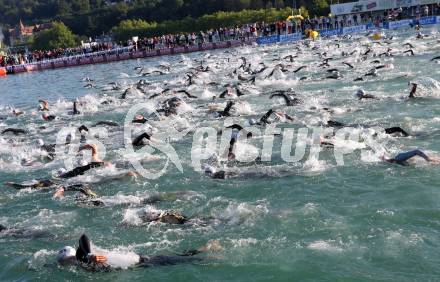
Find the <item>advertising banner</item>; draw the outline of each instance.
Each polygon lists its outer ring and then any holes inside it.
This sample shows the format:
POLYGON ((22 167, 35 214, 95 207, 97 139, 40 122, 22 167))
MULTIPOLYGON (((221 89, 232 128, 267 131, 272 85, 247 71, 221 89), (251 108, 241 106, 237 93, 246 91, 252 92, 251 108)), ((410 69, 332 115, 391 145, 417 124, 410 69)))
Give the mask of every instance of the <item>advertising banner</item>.
MULTIPOLYGON (((355 2, 340 4, 331 5, 331 13, 334 15, 339 15, 355 13, 360 13, 373 11, 390 9, 395 6, 395 0, 372 0, 368 1, 363 1, 355 2)), ((413 0, 408 0, 411 1, 413 0)))
POLYGON ((401 20, 399 21, 395 21, 389 22, 388 27, 390 29, 396 29, 405 27, 409 27, 412 23, 412 20, 401 20))
POLYGON ((342 31, 342 34, 357 33, 366 31, 366 25, 359 25, 361 26, 344 27, 342 31))
POLYGON ((420 25, 429 25, 436 24, 437 18, 438 17, 424 17, 419 20, 420 25))
POLYGON ((320 34, 322 37, 329 36, 335 36, 341 34, 342 34, 342 29, 331 29, 327 30, 322 30, 321 29, 320 34))
POLYGON ((280 35, 279 40, 279 42, 294 42, 302 39, 302 34, 300 33, 293 33, 295 34, 280 35))
POLYGON ((270 44, 278 42, 278 35, 272 35, 274 36, 261 37, 257 38, 257 42, 259 45, 266 44, 270 44))
MULTIPOLYGON (((199 51, 197 50, 199 50, 199 46, 197 45, 192 45, 188 47, 189 52, 199 51)), ((166 54, 165 53, 167 50, 168 49, 164 49, 162 52, 162 54, 166 54)))
POLYGON ((376 25, 372 23, 368 23, 366 26, 366 29, 369 30, 377 29, 388 28, 388 26, 387 26, 382 23, 378 23, 380 24, 376 25))
POLYGON ((174 50, 175 53, 181 53, 185 52, 185 48, 183 47, 175 47, 174 50))

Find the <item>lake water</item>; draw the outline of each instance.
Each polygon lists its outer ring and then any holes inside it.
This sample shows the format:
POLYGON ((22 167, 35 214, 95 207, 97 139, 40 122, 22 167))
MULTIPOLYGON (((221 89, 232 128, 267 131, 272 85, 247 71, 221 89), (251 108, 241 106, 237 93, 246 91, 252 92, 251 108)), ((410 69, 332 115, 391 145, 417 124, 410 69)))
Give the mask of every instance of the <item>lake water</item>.
MULTIPOLYGON (((182 140, 170 140, 182 163, 183 173, 170 163, 167 172, 159 179, 134 179, 115 177, 132 168, 124 159, 122 127, 107 127, 107 137, 98 138, 106 149, 105 160, 116 164, 117 168, 93 170, 68 182, 89 184, 106 205, 98 207, 76 202, 74 193, 66 193, 65 199, 52 199, 53 189, 38 191, 27 189, 19 191, 1 184, 0 201, 0 223, 10 227, 49 231, 52 237, 27 239, 0 236, 0 281, 116 280, 123 281, 145 280, 154 281, 390 281, 434 281, 440 279, 440 188, 439 166, 430 165, 419 159, 408 167, 379 162, 381 153, 391 157, 399 152, 419 148, 434 156, 440 156, 440 68, 438 62, 429 60, 440 53, 438 26, 422 30, 430 36, 418 41, 413 30, 389 32, 394 38, 375 45, 365 34, 343 39, 327 39, 306 45, 292 44, 260 47, 250 46, 226 50, 130 61, 8 76, 0 79, 1 130, 10 127, 27 129, 27 135, 2 134, 0 138, 0 182, 20 182, 51 177, 64 167, 62 159, 42 162, 36 140, 42 139, 47 143, 54 143, 60 129, 67 126, 91 125, 99 120, 113 120, 122 125, 131 106, 146 102, 152 107, 173 95, 169 92, 154 99, 147 98, 167 88, 175 90, 186 89, 198 99, 181 98, 187 102, 177 116, 180 129, 193 128, 182 140), (344 155, 344 164, 337 165, 332 148, 322 148, 318 159, 311 157, 308 148, 304 158, 295 163, 287 163, 281 157, 281 136, 275 136, 271 161, 226 164, 236 175, 226 180, 215 180, 194 169, 191 162, 191 150, 195 130, 208 126, 222 130, 225 118, 218 118, 207 110, 208 104, 224 109, 225 99, 212 100, 212 96, 224 92, 226 83, 238 83, 245 96, 240 96, 231 112, 235 122, 245 124, 251 118, 259 118, 270 108, 282 110, 294 118, 291 123, 274 122, 278 128, 306 128, 313 129, 330 119, 349 124, 386 127, 399 126, 411 134, 409 138, 397 138, 380 133, 375 138, 381 149, 362 158, 360 148, 365 148, 365 142, 334 141, 353 152, 344 155), (172 254, 204 245, 215 239, 223 248, 200 256, 202 260, 196 263, 92 273, 77 267, 62 267, 56 264, 56 252, 65 245, 77 246, 79 238, 85 232, 95 245, 112 253, 172 254), (193 223, 178 225, 143 222, 140 215, 146 211, 160 211, 173 209, 193 218, 193 223), (244 56, 255 71, 261 69, 263 63, 269 68, 256 76, 256 84, 240 81, 232 71, 241 65, 244 56), (303 103, 292 107, 284 107, 282 100, 268 98, 271 91, 293 88, 303 103), (140 203, 143 198, 159 193, 181 191, 180 196, 149 205, 140 203), (43 120, 38 109, 38 99, 47 99, 57 120, 49 122, 43 120), (200 59, 211 71, 199 74, 192 86, 186 86, 185 73, 200 65, 200 59), (119 99, 127 87, 142 79, 150 83, 143 91, 130 90, 126 99, 119 99), (358 101, 354 96, 359 87, 380 99, 358 101), (409 81, 418 82, 418 99, 408 101, 409 81), (80 102, 81 115, 72 117, 67 114, 75 98, 80 102), (384 65, 375 77, 364 77, 364 81, 353 82, 377 65, 384 65), (338 68, 343 78, 336 80, 325 78, 330 68, 338 68), (286 72, 275 71, 273 77, 268 77, 277 63, 289 65, 286 72), (144 72, 163 71, 163 75, 153 73, 139 78, 136 66, 144 66, 144 72), (382 53, 391 47, 394 57, 372 57, 373 53, 382 53), (415 56, 404 55, 406 41, 412 43, 415 56), (18 117, 10 114, 10 107, 20 108, 26 113, 18 117), (330 67, 322 68, 322 56, 335 58, 329 61, 330 67), (84 77, 90 77, 95 88, 85 88, 84 77), (367 48, 373 48, 366 61, 361 59, 367 48), (290 54, 299 56, 292 61, 280 59, 290 54), (121 87, 113 91, 110 82, 115 82, 121 87), (292 71, 303 65, 309 67, 296 73, 292 71), (342 57, 342 52, 355 52, 352 56, 342 57), (353 70, 341 62, 351 62, 353 70), (220 85, 207 84, 213 81, 220 85)), ((236 155, 248 155, 261 150, 263 138, 257 137, 237 147, 236 155)), ((162 168, 166 158, 156 151, 157 158, 143 160, 145 169, 156 171, 162 168)))

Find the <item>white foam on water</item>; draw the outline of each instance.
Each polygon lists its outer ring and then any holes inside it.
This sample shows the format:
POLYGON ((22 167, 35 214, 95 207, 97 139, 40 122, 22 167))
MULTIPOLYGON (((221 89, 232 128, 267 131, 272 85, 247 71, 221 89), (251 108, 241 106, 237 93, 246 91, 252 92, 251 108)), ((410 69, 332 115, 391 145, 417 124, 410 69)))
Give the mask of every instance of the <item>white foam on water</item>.
POLYGON ((338 246, 334 240, 320 240, 309 243, 307 246, 308 249, 319 251, 329 252, 333 252, 337 253, 345 251, 344 250, 342 247, 338 246))

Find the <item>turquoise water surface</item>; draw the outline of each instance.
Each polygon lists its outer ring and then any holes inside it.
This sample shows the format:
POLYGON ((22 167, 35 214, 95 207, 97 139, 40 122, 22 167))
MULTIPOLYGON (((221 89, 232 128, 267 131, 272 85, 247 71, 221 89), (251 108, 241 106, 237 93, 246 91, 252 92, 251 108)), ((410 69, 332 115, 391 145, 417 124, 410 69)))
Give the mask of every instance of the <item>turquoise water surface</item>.
MULTIPOLYGON (((128 170, 134 170, 128 161, 136 157, 124 155, 123 127, 106 127, 107 135, 98 139, 106 149, 105 160, 114 163, 116 168, 91 170, 67 183, 88 183, 106 205, 98 207, 76 201, 74 193, 67 193, 64 199, 52 199, 55 187, 39 191, 30 189, 16 190, 1 183, 0 202, 0 224, 10 227, 49 231, 52 235, 39 238, 17 238, 0 234, 0 281, 116 280, 121 281, 145 280, 152 281, 434 281, 440 280, 440 176, 440 167, 418 160, 408 167, 379 162, 382 154, 391 157, 399 152, 418 148, 435 157, 440 157, 440 70, 438 62, 429 60, 440 53, 438 26, 423 30, 429 37, 417 41, 414 30, 389 32, 392 38, 375 45, 365 34, 351 38, 327 39, 306 45, 302 43, 261 47, 250 46, 233 49, 7 76, 0 79, 1 130, 11 127, 27 129, 27 135, 0 135, 0 182, 20 182, 53 177, 65 165, 60 157, 50 162, 42 158, 37 139, 54 144, 61 127, 91 125, 102 120, 112 120, 122 125, 131 106, 146 102, 153 108, 176 94, 185 101, 176 118, 181 129, 193 128, 182 140, 170 140, 184 166, 181 173, 172 163, 165 174, 157 179, 121 177, 128 170), (308 147, 304 158, 296 163, 286 163, 281 157, 281 136, 276 136, 271 161, 245 163, 235 162, 221 164, 228 171, 233 171, 235 176, 224 180, 215 180, 194 169, 190 160, 194 133, 199 128, 209 126, 221 131, 225 118, 218 118, 208 110, 208 106, 223 110, 227 99, 211 98, 223 92, 227 83, 238 84, 244 96, 226 98, 237 101, 231 113, 235 122, 245 125, 250 118, 258 119, 270 108, 282 110, 294 118, 294 122, 272 121, 279 128, 310 128, 310 132, 330 119, 350 124, 387 127, 400 126, 412 135, 407 138, 391 137, 380 132, 376 137, 379 149, 365 157, 360 156, 366 142, 333 141, 354 152, 344 155, 344 165, 337 165, 332 148, 322 148, 318 159, 311 157, 308 147), (170 255, 214 242, 221 247, 201 256, 197 263, 145 268, 133 268, 104 272, 92 272, 76 267, 62 267, 56 264, 56 252, 65 245, 77 246, 79 236, 87 234, 95 245, 112 255, 125 254, 119 261, 136 253, 149 255, 162 254, 170 255), (141 215, 148 211, 176 210, 193 219, 192 223, 177 225, 144 222, 141 215), (268 98, 272 91, 293 89, 304 103, 286 108, 281 100, 268 98), (256 83, 241 81, 237 76, 252 77, 241 69, 233 73, 242 63, 244 56, 254 72, 267 65, 268 69, 256 75, 256 83), (38 109, 38 99, 47 99, 57 120, 49 122, 43 120, 38 109), (142 203, 142 199, 160 192, 180 192, 154 204, 142 203), (186 86, 186 72, 195 72, 201 61, 210 71, 198 73, 194 85, 186 86), (166 88, 173 90, 185 89, 199 98, 191 99, 171 92, 149 99, 166 88), (144 78, 149 84, 140 91, 132 88, 125 99, 119 99, 125 89, 144 78), (359 101, 354 96, 359 87, 380 99, 359 101), (418 82, 418 99, 408 101, 409 81, 418 82), (365 77, 363 81, 353 82, 376 65, 384 65, 375 77, 365 77), (68 113, 75 98, 80 102, 80 115, 71 117, 68 113), (339 80, 325 79, 330 68, 337 68, 342 76, 339 80), (412 43, 415 56, 404 55, 406 41, 412 43), (144 72, 163 71, 139 77, 136 66, 142 66, 144 72), (276 71, 269 77, 276 64, 286 65, 287 72, 276 71), (26 112, 17 118, 11 114, 11 106, 26 112), (86 88, 85 76, 93 79, 94 88, 86 88), (392 57, 376 56, 388 49, 392 49, 392 57), (328 68, 320 66, 324 58, 331 58, 328 68), (290 54, 299 56, 292 61, 281 59, 290 54), (365 60, 361 59, 368 47, 373 50, 365 60), (292 72, 303 64, 309 67, 296 73, 292 72), (355 67, 351 69, 341 62, 348 62, 355 67), (350 57, 341 55, 355 51, 350 57), (112 82, 120 87, 114 90, 112 82)), ((236 155, 249 155, 262 149, 262 136, 238 144, 236 155)), ((142 161, 146 169, 156 171, 162 169, 166 158, 159 151, 142 161)), ((151 123, 161 132, 167 132, 169 117, 151 123)))

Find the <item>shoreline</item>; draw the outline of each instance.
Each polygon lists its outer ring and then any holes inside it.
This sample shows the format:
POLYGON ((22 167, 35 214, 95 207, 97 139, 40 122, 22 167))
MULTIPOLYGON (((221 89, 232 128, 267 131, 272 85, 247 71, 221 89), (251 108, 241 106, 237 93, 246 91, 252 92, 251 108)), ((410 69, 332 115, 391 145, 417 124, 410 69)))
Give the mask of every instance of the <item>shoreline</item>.
MULTIPOLYGON (((286 34, 256 37, 245 40, 234 40, 212 43, 205 43, 191 46, 167 48, 150 51, 144 51, 126 52, 114 54, 88 54, 81 56, 76 56, 50 60, 27 64, 4 67, 0 67, 0 76, 5 76, 11 74, 17 74, 29 72, 50 70, 54 69, 74 67, 85 65, 101 64, 129 60, 180 54, 220 49, 234 48, 243 45, 249 45, 255 43, 260 45, 281 43, 296 42, 303 39, 302 33, 294 33, 290 34, 286 34)), ((416 23, 416 20, 404 19, 404 20, 389 22, 384 24, 382 23, 377 26, 370 24, 366 24, 335 29, 320 30, 318 34, 322 37, 359 33, 369 31, 393 30, 411 27, 411 25, 416 23)), ((440 16, 422 17, 418 22, 423 26, 440 24, 440 16)))
POLYGON ((159 49, 151 51, 146 51, 129 52, 113 54, 104 54, 92 55, 94 54, 85 55, 80 58, 77 56, 51 60, 28 64, 11 66, 6 68, 0 68, 0 74, 2 69, 3 69, 5 74, 10 75, 29 72, 50 70, 64 68, 76 67, 86 65, 102 64, 128 60, 156 57, 171 55, 191 53, 203 51, 232 48, 244 45, 249 45, 255 42, 255 39, 245 40, 246 41, 238 40, 232 40, 223 42, 211 43, 207 43, 191 46, 169 48, 159 49))

